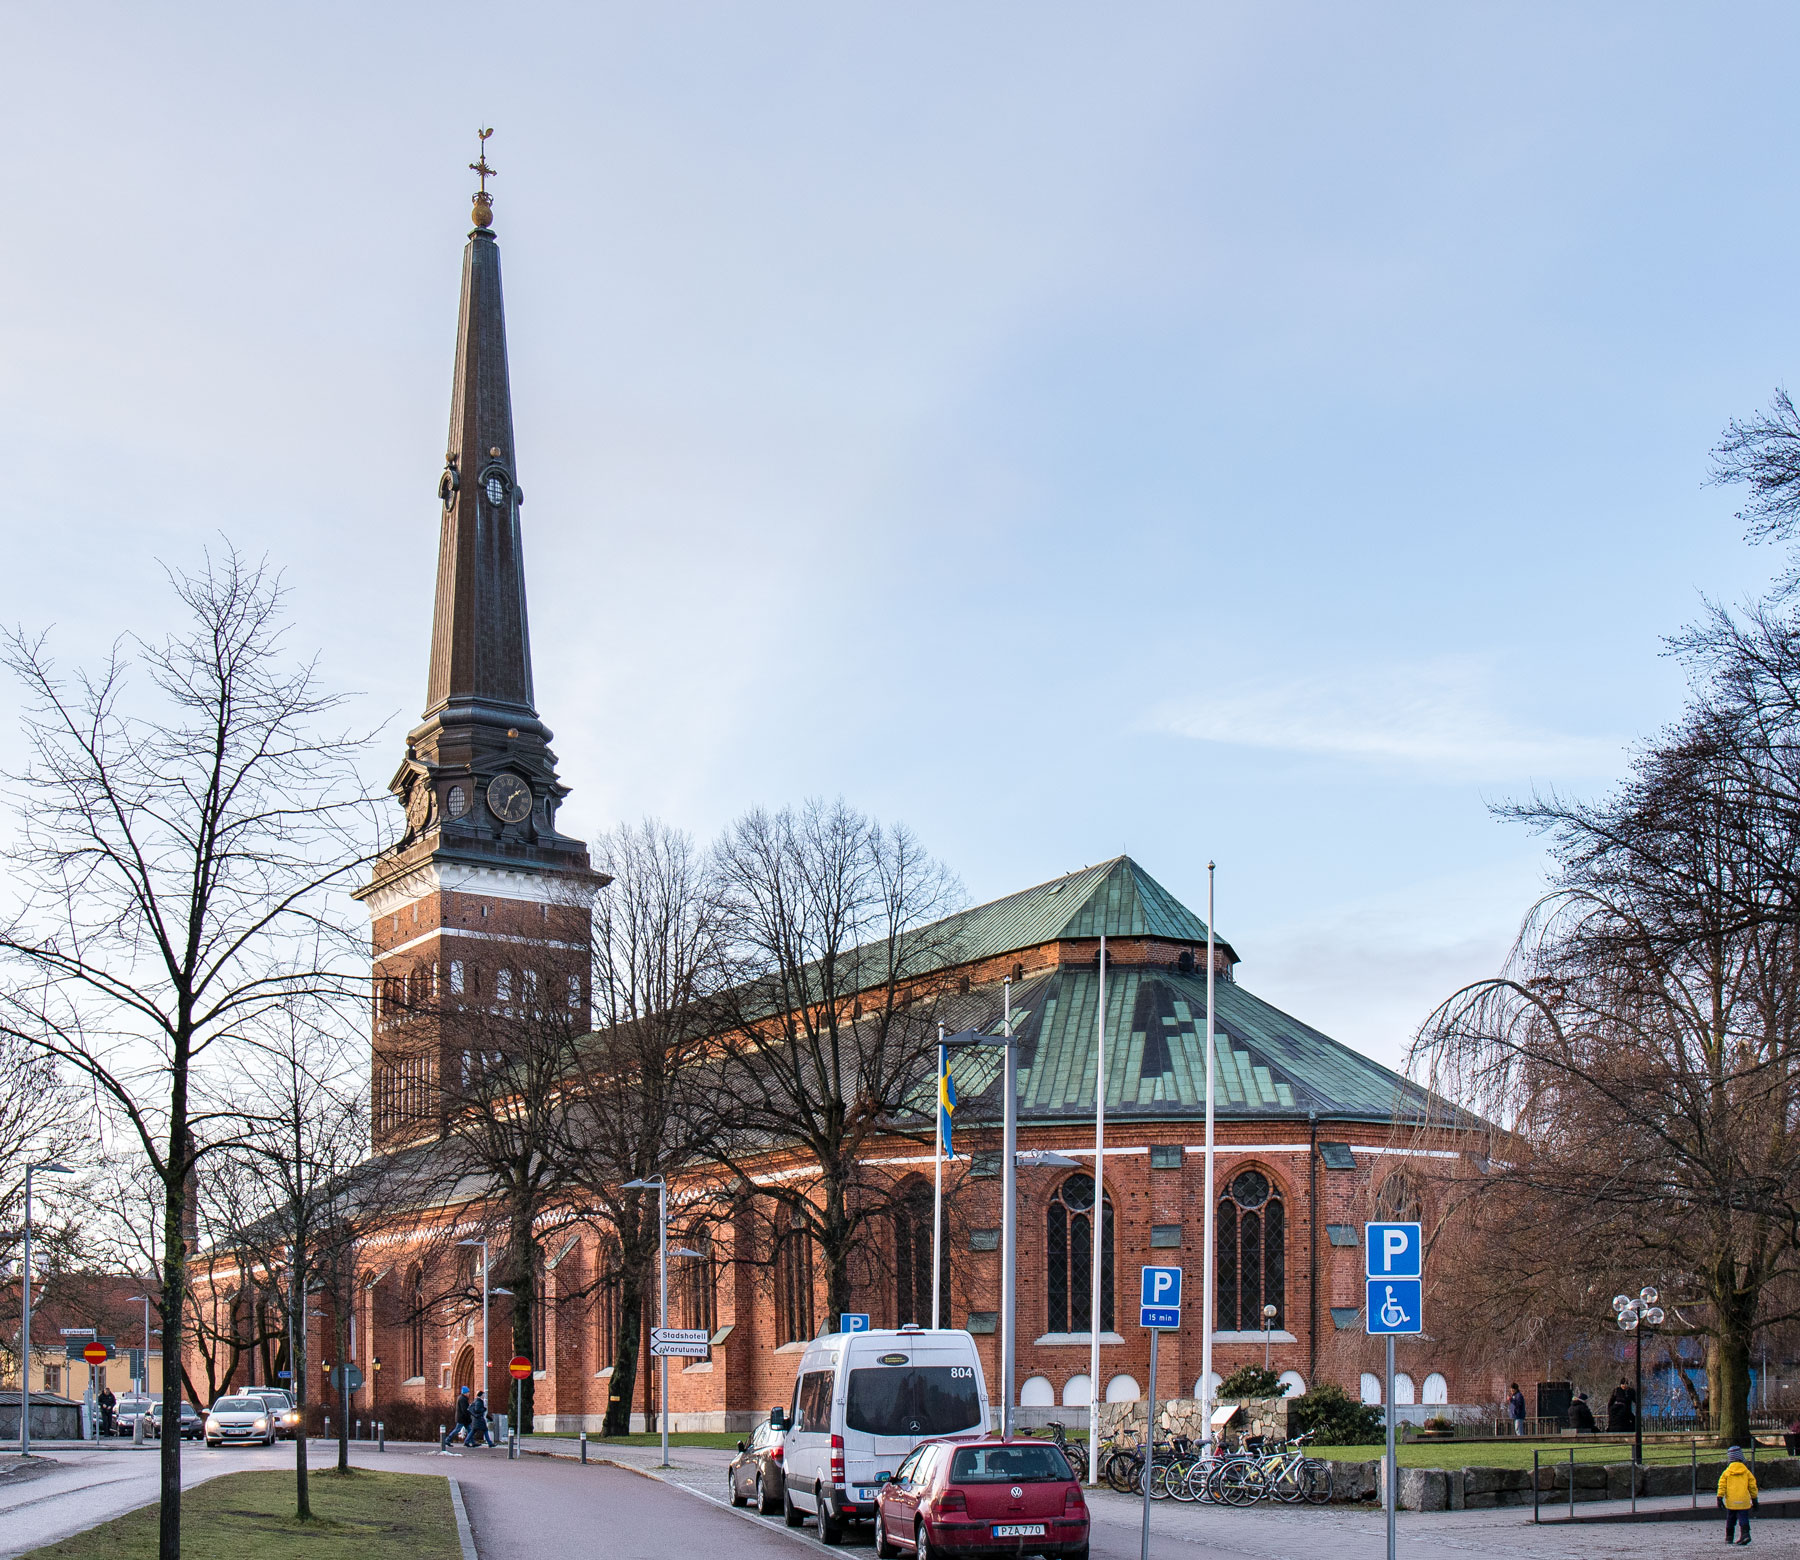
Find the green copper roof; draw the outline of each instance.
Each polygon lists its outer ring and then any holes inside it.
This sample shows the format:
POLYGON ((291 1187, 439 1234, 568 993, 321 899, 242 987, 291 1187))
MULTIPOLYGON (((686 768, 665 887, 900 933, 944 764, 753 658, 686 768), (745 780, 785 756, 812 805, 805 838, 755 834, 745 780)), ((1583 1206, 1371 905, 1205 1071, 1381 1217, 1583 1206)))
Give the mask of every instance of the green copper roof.
MULTIPOLYGON (((1410 1122, 1475 1125, 1475 1120, 1426 1090, 1261 1000, 1231 980, 1215 983, 1217 1001, 1215 1115, 1220 1119, 1292 1118, 1316 1112, 1321 1121, 1410 1122)), ((1192 1119, 1204 1115, 1206 981, 1203 971, 1187 975, 1165 965, 1110 965, 1105 979, 1108 1119, 1192 1119)), ((1099 984, 1097 964, 1065 965, 1013 985, 1013 1024, 1020 1041, 1019 1093, 1021 1120, 1093 1120, 1099 984)), ((998 1049, 963 1052, 954 1067, 970 1118, 986 1121, 998 1115, 998 1049)), ((958 999, 955 1022, 999 1033, 999 992, 988 986, 958 999)))
POLYGON ((1151 937, 1201 943, 1207 938, 1207 926, 1128 856, 1122 856, 959 913, 939 926, 953 940, 958 962, 969 962, 1064 939, 1108 937, 1151 937))

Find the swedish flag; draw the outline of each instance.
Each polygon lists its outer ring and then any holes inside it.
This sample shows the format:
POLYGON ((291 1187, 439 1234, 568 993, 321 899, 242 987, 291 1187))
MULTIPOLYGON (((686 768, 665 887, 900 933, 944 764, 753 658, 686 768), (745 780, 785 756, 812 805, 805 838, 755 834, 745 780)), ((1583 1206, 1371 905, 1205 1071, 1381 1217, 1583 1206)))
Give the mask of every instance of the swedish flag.
POLYGON ((955 1157, 952 1145, 953 1116, 957 1102, 956 1086, 950 1070, 948 1057, 946 1053, 938 1080, 939 1124, 944 1154, 951 1159, 955 1157))

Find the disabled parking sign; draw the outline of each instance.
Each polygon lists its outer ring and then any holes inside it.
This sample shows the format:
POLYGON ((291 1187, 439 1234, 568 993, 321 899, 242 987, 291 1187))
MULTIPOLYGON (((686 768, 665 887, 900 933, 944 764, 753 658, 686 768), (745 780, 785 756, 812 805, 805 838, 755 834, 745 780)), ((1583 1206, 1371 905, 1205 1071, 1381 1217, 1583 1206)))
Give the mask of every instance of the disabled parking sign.
POLYGON ((1365 1326, 1368 1335, 1417 1334, 1423 1332, 1422 1309, 1422 1226, 1416 1222, 1384 1222, 1365 1225, 1366 1281, 1365 1326))

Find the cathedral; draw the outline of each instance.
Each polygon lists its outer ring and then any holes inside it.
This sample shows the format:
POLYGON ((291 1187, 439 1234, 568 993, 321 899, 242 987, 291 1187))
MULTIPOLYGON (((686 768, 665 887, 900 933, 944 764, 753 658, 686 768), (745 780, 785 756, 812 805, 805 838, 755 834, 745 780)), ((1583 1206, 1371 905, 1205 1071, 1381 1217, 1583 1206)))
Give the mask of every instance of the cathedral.
MULTIPOLYGON (((1328 1380, 1367 1400, 1381 1345, 1363 1334, 1361 1223, 1376 1214, 1431 1217, 1424 1160, 1472 1162, 1485 1141, 1472 1122, 1420 1088, 1255 996, 1234 977, 1239 955, 1132 858, 1122 856, 961 912, 942 927, 956 1026, 997 1033, 1005 1000, 1018 1040, 1019 1147, 1055 1153, 1018 1174, 1018 1400, 1026 1416, 1141 1395, 1149 1347, 1131 1309, 1141 1264, 1177 1263, 1200 1287, 1208 945, 1216 1007, 1216 1376, 1268 1358, 1295 1394, 1328 1380), (1106 1155, 1097 1189, 1094 1138, 1096 1059, 1104 1032, 1106 1155)), ((523 503, 510 397, 499 246, 484 192, 464 252, 425 707, 392 782, 406 829, 359 892, 371 918, 373 963, 371 1110, 376 1153, 404 1153, 477 1048, 458 1014, 558 1003, 586 1022, 592 909, 609 882, 556 820, 568 793, 534 696, 522 539, 523 503)), ((656 1403, 653 1373, 640 1367, 630 1394, 636 1424, 665 1407, 676 1429, 741 1430, 787 1399, 807 1340, 838 1326, 804 1239, 772 1261, 748 1222, 671 1229, 687 1251, 668 1322, 706 1332, 706 1356, 670 1361, 667 1405, 656 1403)), ((398 1233, 369 1262, 350 1351, 371 1382, 358 1413, 373 1418, 403 1402, 440 1421, 464 1384, 504 1392, 511 1329, 504 1298, 493 1300, 484 1371, 472 1290, 426 1304, 425 1262, 398 1233)), ((598 1431, 611 1400, 621 1311, 604 1229, 585 1228, 545 1250, 531 1358, 535 1428, 598 1431)), ((958 1215, 946 1239, 943 1322, 974 1335, 999 1400, 1000 1187, 997 1081, 970 1073, 957 1119, 958 1215)), ((931 1286, 919 1257, 931 1231, 905 1214, 894 1219, 886 1275, 854 1300, 876 1327, 930 1322, 931 1286)), ((1401 1340, 1398 1403, 1487 1402, 1493 1382, 1460 1379, 1457 1362, 1429 1337, 1401 1340)), ((1191 1295, 1181 1329, 1162 1337, 1163 1395, 1200 1395, 1202 1309, 1191 1295)), ((875 1162, 918 1193, 929 1218, 932 1153, 899 1134, 875 1162)), ((771 1153, 767 1176, 801 1174, 794 1160, 771 1153)), ((421 1229, 435 1214, 424 1207, 407 1215, 421 1229)))

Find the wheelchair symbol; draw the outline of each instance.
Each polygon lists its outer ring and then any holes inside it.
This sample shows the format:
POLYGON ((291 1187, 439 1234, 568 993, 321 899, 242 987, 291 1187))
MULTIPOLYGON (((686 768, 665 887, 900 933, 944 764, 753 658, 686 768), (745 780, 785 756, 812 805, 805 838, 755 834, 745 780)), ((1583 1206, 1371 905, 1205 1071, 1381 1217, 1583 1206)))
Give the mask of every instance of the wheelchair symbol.
POLYGON ((1406 1309, 1395 1299, 1393 1286, 1389 1285, 1385 1287, 1386 1297, 1380 1311, 1381 1322, 1387 1328, 1398 1328, 1408 1320, 1406 1309))

